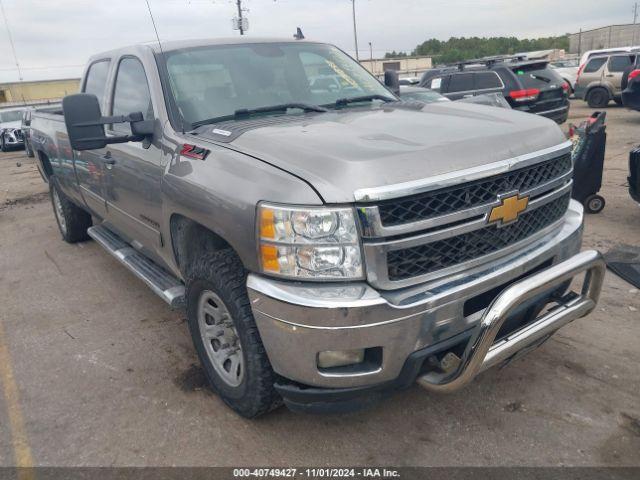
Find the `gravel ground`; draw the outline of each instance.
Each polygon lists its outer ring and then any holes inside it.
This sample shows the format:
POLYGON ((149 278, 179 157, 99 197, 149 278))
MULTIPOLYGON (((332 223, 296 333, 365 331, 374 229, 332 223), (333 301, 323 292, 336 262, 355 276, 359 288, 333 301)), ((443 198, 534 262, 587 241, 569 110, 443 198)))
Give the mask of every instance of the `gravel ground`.
MULTIPOLYGON (((489 370, 462 392, 440 397, 414 387, 367 411, 349 415, 318 416, 294 414, 283 408, 254 422, 238 417, 205 388, 182 312, 174 312, 92 241, 71 246, 61 241, 42 180, 24 152, 0 153, 0 467, 31 461, 36 465, 65 466, 356 465, 604 465, 640 465, 640 347, 640 292, 611 273, 607 275, 600 305, 589 317, 569 325, 536 351, 502 369, 489 370)), ((606 251, 617 244, 640 244, 640 207, 631 201, 626 191, 627 157, 631 146, 640 142, 640 114, 613 106, 608 109, 608 145, 602 194, 608 203, 603 213, 586 217, 585 246, 606 251)), ((581 101, 572 105, 572 121, 586 118, 591 112, 581 101)))

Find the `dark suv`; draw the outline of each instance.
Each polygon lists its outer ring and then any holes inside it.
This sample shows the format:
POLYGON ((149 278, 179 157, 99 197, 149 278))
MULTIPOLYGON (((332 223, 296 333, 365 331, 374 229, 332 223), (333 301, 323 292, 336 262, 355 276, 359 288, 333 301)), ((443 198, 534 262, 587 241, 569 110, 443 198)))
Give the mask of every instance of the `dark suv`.
POLYGON ((502 93, 513 109, 545 116, 561 124, 567 120, 569 110, 568 85, 558 74, 548 67, 548 61, 528 61, 519 59, 505 58, 460 63, 455 65, 428 70, 421 79, 420 86, 436 91, 452 100, 488 93, 502 93))

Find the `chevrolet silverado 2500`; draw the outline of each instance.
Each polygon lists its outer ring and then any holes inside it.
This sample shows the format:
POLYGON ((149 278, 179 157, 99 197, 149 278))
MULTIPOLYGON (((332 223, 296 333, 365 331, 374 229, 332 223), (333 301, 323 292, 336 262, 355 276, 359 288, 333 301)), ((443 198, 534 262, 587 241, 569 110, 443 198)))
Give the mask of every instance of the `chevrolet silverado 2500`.
POLYGON ((591 312, 597 303, 605 270, 600 255, 594 251, 580 252, 583 217, 581 205, 571 200, 572 168, 569 144, 554 121, 523 112, 455 102, 425 104, 401 101, 351 58, 332 45, 308 41, 233 39, 139 45, 93 56, 85 70, 80 93, 64 98, 62 111, 33 112, 32 142, 41 170, 50 187, 53 210, 64 241, 95 240, 174 308, 185 306, 193 342, 212 387, 228 405, 244 416, 255 417, 282 403, 297 411, 329 411, 355 409, 415 382, 434 392, 459 390, 482 371, 538 346, 560 327, 591 312))

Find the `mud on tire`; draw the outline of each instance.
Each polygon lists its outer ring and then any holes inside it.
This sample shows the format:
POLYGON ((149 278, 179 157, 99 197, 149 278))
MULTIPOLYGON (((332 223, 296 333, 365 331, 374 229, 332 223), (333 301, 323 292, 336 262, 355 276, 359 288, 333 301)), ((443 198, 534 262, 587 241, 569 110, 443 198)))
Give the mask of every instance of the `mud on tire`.
POLYGON ((246 271, 236 254, 231 248, 211 253, 206 253, 195 260, 188 270, 186 300, 188 324, 196 350, 208 380, 213 390, 234 410, 244 417, 253 418, 261 415, 281 405, 282 401, 274 387, 275 375, 269 361, 254 320, 246 287, 246 271), (205 336, 201 330, 202 320, 200 310, 202 306, 201 299, 212 293, 223 303, 224 311, 228 312, 228 325, 233 325, 241 349, 239 353, 242 357, 242 377, 237 385, 225 379, 220 373, 220 364, 214 365, 214 360, 210 359, 211 352, 205 344, 206 341, 216 341, 205 336))
POLYGON ((49 182, 50 190, 50 194, 54 215, 63 239, 69 243, 75 243, 91 239, 86 231, 92 224, 92 220, 91 215, 70 201, 60 190, 55 177, 51 177, 49 182))

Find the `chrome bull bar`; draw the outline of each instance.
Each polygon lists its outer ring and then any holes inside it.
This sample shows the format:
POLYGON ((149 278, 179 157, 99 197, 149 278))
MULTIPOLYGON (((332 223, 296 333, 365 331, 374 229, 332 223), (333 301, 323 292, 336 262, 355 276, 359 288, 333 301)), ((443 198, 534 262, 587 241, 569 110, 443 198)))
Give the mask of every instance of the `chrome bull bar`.
POLYGON ((428 372, 416 380, 421 386, 429 390, 439 392, 453 392, 463 387, 482 371, 506 360, 574 320, 585 316, 595 308, 601 291, 606 267, 601 254, 593 249, 578 254, 558 264, 513 284, 501 293, 486 310, 468 343, 457 368, 445 373, 428 372), (558 305, 530 324, 514 332, 495 343, 495 339, 503 324, 518 306, 536 296, 549 291, 582 273, 586 273, 584 279, 580 294, 568 294, 563 297, 558 305))

